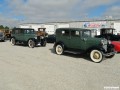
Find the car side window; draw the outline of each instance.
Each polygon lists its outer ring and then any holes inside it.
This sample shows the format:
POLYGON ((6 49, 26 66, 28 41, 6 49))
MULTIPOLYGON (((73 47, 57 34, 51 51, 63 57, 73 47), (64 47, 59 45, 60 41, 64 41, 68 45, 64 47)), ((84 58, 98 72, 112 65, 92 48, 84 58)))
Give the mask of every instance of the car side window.
POLYGON ((85 37, 91 37, 91 32, 89 31, 82 31, 82 36, 85 37))
POLYGON ((30 34, 30 30, 26 30, 26 33, 29 34, 30 34))
POLYGON ((74 37, 80 37, 80 32, 76 30, 72 30, 74 31, 71 31, 71 36, 74 37))
POLYGON ((24 33, 24 30, 19 30, 19 33, 22 34, 24 33))
POLYGON ((70 34, 69 30, 62 30, 62 35, 65 36, 69 36, 70 34))
POLYGON ((13 31, 10 33, 15 34, 15 30, 11 30, 13 31))
POLYGON ((19 34, 19 30, 17 30, 19 29, 15 30, 15 34, 19 34))
POLYGON ((34 32, 35 34, 34 30, 31 30, 32 35, 34 32))

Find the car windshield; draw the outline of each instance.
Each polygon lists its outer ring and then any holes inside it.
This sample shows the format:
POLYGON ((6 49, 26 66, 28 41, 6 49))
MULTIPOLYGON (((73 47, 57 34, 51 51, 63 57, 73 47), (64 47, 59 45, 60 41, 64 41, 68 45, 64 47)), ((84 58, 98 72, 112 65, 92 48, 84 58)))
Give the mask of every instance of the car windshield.
POLYGON ((29 29, 24 31, 26 32, 24 33, 29 34, 34 34, 36 32, 32 29, 29 29))
POLYGON ((96 29, 92 29, 91 32, 91 37, 95 37, 97 34, 97 30, 96 29))
POLYGON ((102 34, 113 34, 113 29, 102 29, 102 34))
POLYGON ((86 30, 82 32, 82 36, 85 37, 91 37, 91 31, 86 30))
POLYGON ((113 30, 112 29, 108 29, 108 31, 107 29, 105 33, 110 34, 112 34, 113 30))

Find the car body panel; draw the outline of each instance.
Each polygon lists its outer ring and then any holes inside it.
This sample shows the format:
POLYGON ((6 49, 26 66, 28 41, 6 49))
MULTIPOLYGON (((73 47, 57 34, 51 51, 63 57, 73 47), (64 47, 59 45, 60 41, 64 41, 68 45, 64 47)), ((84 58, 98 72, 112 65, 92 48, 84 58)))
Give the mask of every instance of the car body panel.
MULTIPOLYGON (((65 48, 73 50, 88 52, 87 50, 96 49, 98 49, 103 50, 103 51, 106 55, 107 51, 107 47, 108 49, 107 45, 108 43, 106 39, 102 38, 93 38, 91 35, 91 30, 87 29, 75 28, 60 28, 56 30, 56 41, 54 47, 58 42, 62 42, 63 45, 64 43, 65 48), (104 44, 105 45, 102 45, 102 41, 104 44)), ((114 47, 110 47, 112 51, 112 49, 114 47)))
MULTIPOLYGON (((40 32, 38 35, 39 30, 37 33, 33 30, 35 29, 27 28, 15 28, 13 30, 12 29, 11 38, 15 38, 15 41, 20 43, 24 43, 27 44, 30 39, 34 41, 36 46, 38 44, 44 45, 43 44, 46 40, 46 39, 43 33, 40 32), (40 35, 39 36, 39 34, 40 34, 40 35)), ((45 45, 46 45, 46 44, 45 43, 45 45)))
POLYGON ((113 44, 116 52, 120 52, 120 42, 118 41, 112 41, 111 43, 113 44))

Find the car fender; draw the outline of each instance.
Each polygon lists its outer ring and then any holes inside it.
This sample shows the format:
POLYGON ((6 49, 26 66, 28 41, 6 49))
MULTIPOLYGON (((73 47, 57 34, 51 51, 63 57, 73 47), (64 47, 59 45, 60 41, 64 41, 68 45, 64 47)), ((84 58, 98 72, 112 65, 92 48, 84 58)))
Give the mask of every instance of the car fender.
POLYGON ((12 38, 16 38, 14 36, 11 36, 10 40, 9 38, 10 42, 12 38))
POLYGON ((57 42, 55 42, 54 47, 55 49, 56 45, 60 44, 61 46, 62 44, 62 46, 65 50, 65 46, 63 42, 61 41, 57 42))
POLYGON ((31 40, 35 41, 35 38, 30 38, 26 41, 29 42, 27 41, 31 40))
POLYGON ((97 50, 102 51, 104 54, 105 50, 102 46, 93 46, 89 48, 88 48, 86 52, 90 53, 91 51, 96 49, 97 50))
POLYGON ((120 42, 118 41, 112 41, 112 43, 111 43, 114 47, 115 51, 120 52, 120 42))

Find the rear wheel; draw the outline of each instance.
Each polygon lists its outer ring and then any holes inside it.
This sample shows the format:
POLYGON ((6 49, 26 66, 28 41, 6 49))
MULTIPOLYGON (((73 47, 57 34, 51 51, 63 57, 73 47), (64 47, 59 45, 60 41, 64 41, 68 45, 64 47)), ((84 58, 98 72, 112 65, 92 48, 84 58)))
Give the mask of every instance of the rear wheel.
POLYGON ((31 48, 34 48, 35 46, 35 42, 34 41, 30 39, 28 42, 28 46, 31 48))
POLYGON ((62 55, 64 51, 63 47, 61 46, 63 45, 58 44, 57 46, 56 44, 55 51, 58 55, 62 55))
POLYGON ((92 50, 90 53, 90 59, 94 62, 98 63, 102 61, 103 59, 103 55, 101 51, 97 50, 92 50))
POLYGON ((11 45, 15 45, 16 43, 15 38, 11 38, 11 45))

